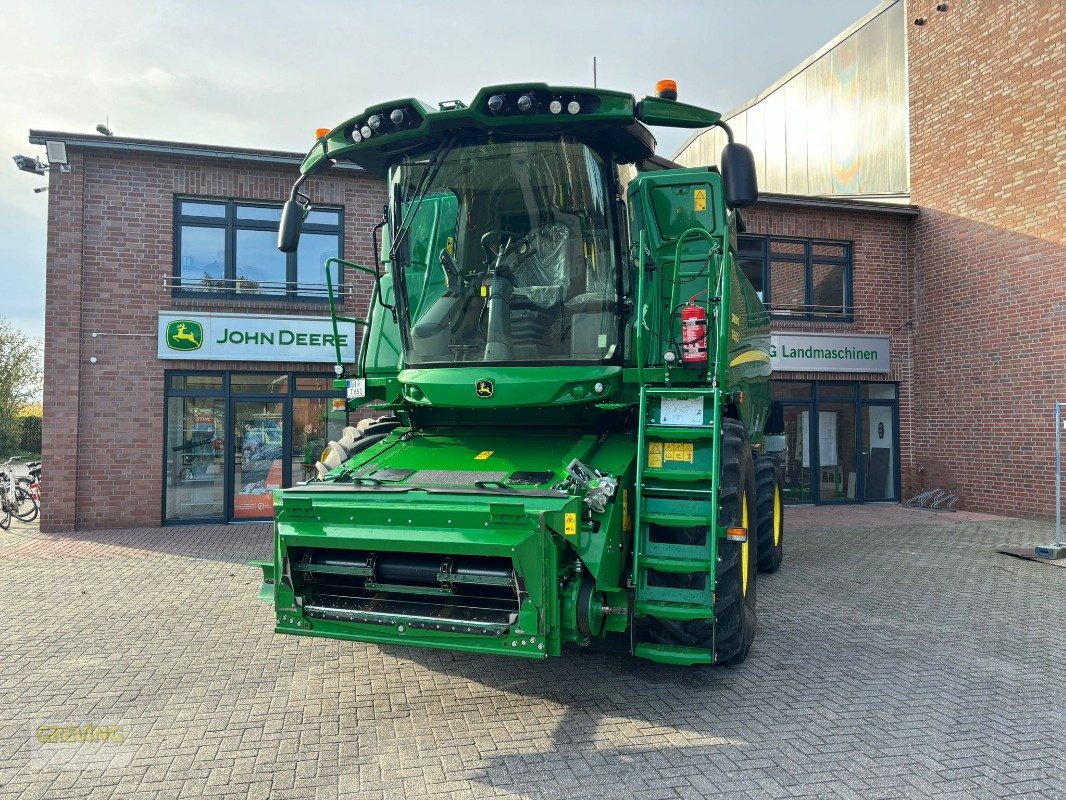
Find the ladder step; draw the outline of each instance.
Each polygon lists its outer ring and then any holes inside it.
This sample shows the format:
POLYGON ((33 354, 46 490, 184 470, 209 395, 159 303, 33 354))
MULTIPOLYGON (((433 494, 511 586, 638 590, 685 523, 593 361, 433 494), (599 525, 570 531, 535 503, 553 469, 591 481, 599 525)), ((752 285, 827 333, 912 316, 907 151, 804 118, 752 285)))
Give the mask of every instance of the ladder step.
POLYGON ((715 570, 715 565, 710 560, 702 559, 679 558, 642 555, 639 564, 641 570, 650 569, 662 572, 679 573, 692 573, 699 572, 710 573, 715 570))
POLYGON ((709 651, 679 646, 644 643, 638 643, 634 649, 634 654, 639 657, 646 658, 658 663, 676 665, 713 664, 713 655, 709 651))
POLYGON ((708 489, 699 489, 663 486, 654 486, 642 485, 641 490, 645 495, 660 496, 675 496, 679 499, 695 497, 698 498, 709 498, 713 496, 712 490, 708 489))
POLYGON ((665 438, 684 439, 702 439, 713 438, 715 433, 714 425, 702 426, 685 426, 665 425, 657 423, 645 423, 645 429, 650 432, 659 432, 651 437, 655 439, 665 438))
POLYGON ((680 482, 711 481, 711 471, 703 470, 672 470, 660 468, 645 467, 643 471, 643 477, 667 481, 680 482))
POLYGON ((702 389, 694 387, 681 388, 669 387, 664 387, 660 388, 656 387, 644 386, 644 392, 646 396, 667 397, 692 397, 696 396, 705 397, 709 397, 713 396, 716 390, 712 388, 702 389))
POLYGON ((646 530, 645 525, 657 525, 662 528, 706 528, 711 524, 706 516, 686 516, 682 514, 641 514, 642 537, 646 539, 646 530))
POLYGON ((680 620, 709 619, 714 619, 714 609, 706 606, 687 604, 669 604, 662 602, 646 601, 635 603, 634 608, 635 613, 648 615, 662 619, 680 620))
POLYGON ((654 524, 663 527, 681 528, 696 527, 705 527, 709 526, 709 519, 704 517, 669 514, 646 513, 641 516, 642 530, 645 524, 654 524))

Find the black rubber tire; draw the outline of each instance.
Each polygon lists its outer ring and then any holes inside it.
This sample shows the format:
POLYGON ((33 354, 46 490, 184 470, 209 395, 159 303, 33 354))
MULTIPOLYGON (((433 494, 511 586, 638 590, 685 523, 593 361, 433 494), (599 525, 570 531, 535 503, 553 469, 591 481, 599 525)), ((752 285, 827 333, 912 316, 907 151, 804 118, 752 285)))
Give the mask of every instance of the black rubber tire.
MULTIPOLYGON (((738 664, 745 659, 756 632, 755 547, 720 539, 716 572, 714 620, 691 620, 679 621, 648 618, 648 634, 661 643, 713 650, 716 664, 738 664), (744 591, 741 555, 746 548, 748 555, 748 569, 747 592, 744 591)), ((747 496, 749 519, 755 506, 754 466, 745 431, 741 424, 732 420, 724 420, 721 458, 720 509, 720 524, 729 527, 739 527, 742 521, 742 497, 747 496)), ((703 528, 677 529, 679 543, 694 544, 705 533, 703 528)), ((670 574, 676 585, 687 589, 695 581, 696 576, 670 574)))
POLYGON ((757 547, 757 563, 759 572, 772 573, 778 570, 783 560, 784 511, 783 500, 783 475, 780 461, 775 455, 761 455, 755 461, 756 510, 755 521, 755 532, 757 547))
POLYGON ((12 509, 12 515, 20 520, 24 522, 32 522, 37 518, 39 511, 38 504, 33 498, 28 489, 20 485, 16 484, 14 491, 14 496, 15 508, 12 509))

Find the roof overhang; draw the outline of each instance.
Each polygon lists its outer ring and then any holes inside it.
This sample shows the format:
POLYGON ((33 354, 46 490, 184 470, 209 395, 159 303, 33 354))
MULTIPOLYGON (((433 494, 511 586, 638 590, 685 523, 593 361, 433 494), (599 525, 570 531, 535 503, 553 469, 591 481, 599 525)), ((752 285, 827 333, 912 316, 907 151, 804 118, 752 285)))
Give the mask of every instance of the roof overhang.
POLYGON ((797 209, 848 211, 914 218, 920 215, 920 207, 904 202, 890 202, 834 197, 824 197, 768 193, 760 193, 756 207, 765 206, 797 209))
MULTIPOLYGON (((219 146, 169 141, 39 130, 31 129, 29 133, 29 143, 42 145, 49 141, 61 141, 69 148, 153 156, 165 156, 188 157, 236 162, 277 165, 298 168, 305 157, 306 153, 219 146)), ((340 163, 337 168, 357 172, 362 171, 356 164, 340 163)))

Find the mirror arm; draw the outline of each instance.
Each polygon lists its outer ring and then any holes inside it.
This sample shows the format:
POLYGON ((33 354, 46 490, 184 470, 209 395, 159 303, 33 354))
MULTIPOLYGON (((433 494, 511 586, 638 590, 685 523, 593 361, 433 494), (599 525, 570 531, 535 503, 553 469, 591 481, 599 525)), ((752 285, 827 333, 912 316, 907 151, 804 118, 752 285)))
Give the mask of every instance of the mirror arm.
POLYGON ((721 128, 725 131, 727 138, 727 143, 732 144, 734 143, 734 135, 732 130, 730 126, 723 120, 718 120, 715 124, 716 126, 721 128))

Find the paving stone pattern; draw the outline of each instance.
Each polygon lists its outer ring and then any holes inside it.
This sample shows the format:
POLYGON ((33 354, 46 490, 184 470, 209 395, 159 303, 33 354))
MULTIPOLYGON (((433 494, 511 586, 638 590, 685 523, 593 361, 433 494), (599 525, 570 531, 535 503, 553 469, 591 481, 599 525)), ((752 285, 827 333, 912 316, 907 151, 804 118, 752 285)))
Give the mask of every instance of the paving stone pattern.
POLYGON ((29 525, 0 533, 0 601, 7 623, 0 648, 0 798, 513 798, 1066 797, 1060 750, 1066 731, 1061 692, 1066 638, 1061 620, 1066 570, 994 554, 992 544, 1050 539, 1047 523, 982 519, 869 506, 838 509, 790 509, 785 565, 777 575, 759 577, 759 634, 748 661, 739 668, 668 668, 632 658, 618 644, 570 650, 557 660, 534 662, 274 635, 271 608, 255 599, 259 578, 244 562, 265 552, 271 537, 266 526, 192 527, 41 534, 29 525), (124 741, 84 745, 38 742, 40 726, 121 726, 124 741))

